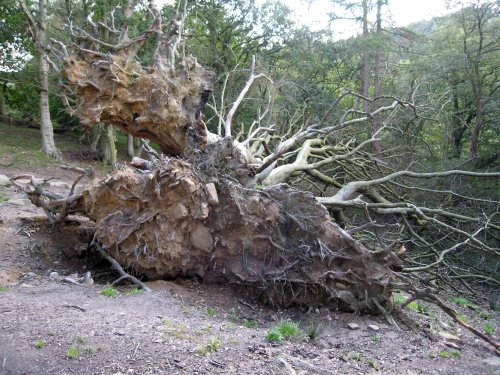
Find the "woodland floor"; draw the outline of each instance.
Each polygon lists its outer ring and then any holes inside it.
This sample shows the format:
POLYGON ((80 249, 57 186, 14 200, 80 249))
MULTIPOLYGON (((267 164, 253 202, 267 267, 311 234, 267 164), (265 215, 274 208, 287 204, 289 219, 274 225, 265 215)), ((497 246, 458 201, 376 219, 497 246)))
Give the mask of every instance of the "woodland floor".
MULTIPOLYGON (((277 310, 256 303, 226 286, 205 285, 193 279, 147 282, 153 292, 134 294, 132 285, 120 286, 117 298, 107 297, 99 292, 117 277, 104 260, 86 250, 90 222, 74 218, 54 228, 48 224, 44 214, 12 187, 0 187, 0 374, 302 374, 500 374, 500 360, 489 346, 455 325, 435 307, 428 306, 420 312, 412 309, 405 310, 405 314, 418 324, 411 328, 398 319, 400 329, 388 325, 382 317, 362 316, 323 309, 307 311, 297 309, 277 310), (265 340, 266 333, 285 317, 300 323, 303 334, 296 338, 276 346, 265 340), (96 282, 91 288, 63 283, 62 278, 76 273, 80 275, 90 270, 96 282), (460 340, 444 339, 438 332, 457 335, 460 340), (310 339, 312 327, 319 327, 317 337, 310 339), (358 323, 359 329, 348 329, 348 323, 358 323), (210 348, 217 349, 211 354, 202 354, 210 348), (371 329, 369 325, 379 326, 378 332, 371 329)), ((70 185, 76 176, 71 172, 67 172, 40 157, 33 145, 37 143, 38 131, 0 124, 0 173, 9 177, 28 173, 40 178, 55 177, 70 185)), ((456 306, 476 328, 488 323, 499 328, 499 316, 484 304, 472 309, 456 306)), ((67 162, 82 166, 92 163, 102 170, 100 166, 87 158, 85 149, 66 136, 59 141, 67 162)))

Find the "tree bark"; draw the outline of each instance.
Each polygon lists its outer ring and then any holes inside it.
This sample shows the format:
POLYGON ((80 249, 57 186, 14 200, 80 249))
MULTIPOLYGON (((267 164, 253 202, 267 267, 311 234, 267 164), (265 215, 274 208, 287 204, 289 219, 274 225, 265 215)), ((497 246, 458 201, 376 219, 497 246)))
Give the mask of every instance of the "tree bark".
POLYGON ((49 156, 59 159, 61 156, 59 151, 55 145, 53 128, 50 115, 49 104, 49 81, 48 83, 49 68, 47 52, 47 38, 46 34, 47 20, 47 5, 46 0, 39 0, 39 19, 37 22, 32 14, 27 8, 23 0, 19 0, 19 5, 27 18, 35 45, 38 53, 39 64, 40 94, 40 123, 42 143, 42 151, 49 156))
MULTIPOLYGON (((382 28, 381 9, 383 4, 383 0, 377 0, 376 30, 376 38, 377 36, 376 44, 375 61, 374 80, 374 94, 375 98, 379 97, 381 93, 381 60, 382 56, 381 48, 382 32, 382 28)), ((372 126, 372 134, 375 134, 379 132, 381 125, 380 120, 377 115, 370 119, 372 126)), ((377 156, 381 156, 382 152, 382 147, 381 142, 378 137, 373 144, 377 156)), ((372 111, 376 110, 378 106, 378 101, 376 98, 372 104, 372 111)))
POLYGON ((7 116, 6 99, 7 86, 6 82, 2 82, 2 84, 0 88, 0 115, 3 116, 7 116))

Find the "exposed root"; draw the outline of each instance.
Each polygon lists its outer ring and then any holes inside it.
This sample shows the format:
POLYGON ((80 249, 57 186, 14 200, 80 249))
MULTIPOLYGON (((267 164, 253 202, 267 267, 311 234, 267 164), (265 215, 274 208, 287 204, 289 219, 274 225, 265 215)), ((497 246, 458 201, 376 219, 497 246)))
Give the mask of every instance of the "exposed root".
POLYGON ((118 262, 107 253, 97 242, 92 243, 95 245, 100 254, 112 264, 113 268, 120 273, 121 277, 113 282, 112 285, 116 285, 120 282, 126 279, 138 285, 142 289, 146 292, 151 292, 151 289, 146 286, 145 284, 135 277, 125 272, 118 262))

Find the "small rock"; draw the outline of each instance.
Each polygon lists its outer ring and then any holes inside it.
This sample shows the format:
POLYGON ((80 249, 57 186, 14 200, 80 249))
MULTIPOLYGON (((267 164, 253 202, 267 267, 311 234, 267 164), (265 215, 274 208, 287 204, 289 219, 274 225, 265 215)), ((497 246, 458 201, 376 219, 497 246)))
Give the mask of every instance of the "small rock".
POLYGON ((457 336, 444 331, 440 331, 439 333, 438 331, 438 335, 443 338, 447 340, 451 340, 460 341, 460 338, 457 336))
POLYGON ((49 278, 53 280, 54 279, 58 278, 59 276, 58 272, 52 272, 49 274, 49 278))
POLYGON ((356 330, 360 328, 360 326, 358 324, 354 323, 348 323, 348 328, 352 330, 356 330))
POLYGON ((10 185, 10 181, 8 177, 2 174, 0 174, 0 186, 6 186, 10 185))
POLYGON ((213 206, 217 206, 219 203, 219 201, 215 185, 214 183, 209 183, 205 185, 205 186, 208 197, 208 203, 213 206))
POLYGON ((374 331, 378 331, 381 329, 376 325, 370 324, 372 325, 368 325, 368 328, 374 331))

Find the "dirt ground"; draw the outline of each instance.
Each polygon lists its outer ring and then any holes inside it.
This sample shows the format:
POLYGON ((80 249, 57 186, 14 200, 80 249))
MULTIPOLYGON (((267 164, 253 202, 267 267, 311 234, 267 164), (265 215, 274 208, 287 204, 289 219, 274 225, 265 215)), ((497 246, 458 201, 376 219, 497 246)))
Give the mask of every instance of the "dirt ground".
MULTIPOLYGON (((75 218, 54 228, 49 225, 42 211, 31 205, 27 199, 12 186, 0 188, 0 246, 0 374, 290 374, 500 374, 500 359, 486 343, 458 327, 439 311, 429 306, 423 314, 410 309, 406 314, 419 325, 411 328, 399 320, 398 327, 389 326, 382 317, 364 316, 321 309, 277 311, 238 294, 228 285, 205 285, 196 280, 176 280, 147 282, 152 293, 140 293, 131 285, 120 285, 116 298, 100 294, 106 285, 118 277, 108 264, 86 250, 93 223, 75 218), (288 318, 299 323, 303 334, 280 344, 273 344, 266 340, 266 334, 282 319, 288 318), (96 282, 90 287, 65 283, 64 277, 78 278, 88 270, 96 282), (349 329, 348 323, 357 323, 359 329, 349 329)), ((9 176, 29 172, 41 178, 55 176, 70 185, 75 175, 53 166, 36 170, 0 167, 0 173, 9 176)), ((478 328, 486 322, 498 328, 498 314, 482 306, 473 310, 457 307, 478 328)))

